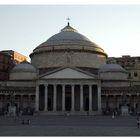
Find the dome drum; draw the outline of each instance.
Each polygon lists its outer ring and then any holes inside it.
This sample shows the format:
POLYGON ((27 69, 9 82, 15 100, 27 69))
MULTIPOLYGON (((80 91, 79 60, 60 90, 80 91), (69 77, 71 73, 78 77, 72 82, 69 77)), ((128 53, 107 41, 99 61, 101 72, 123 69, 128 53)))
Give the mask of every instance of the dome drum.
POLYGON ((35 67, 40 68, 56 67, 67 66, 85 67, 89 67, 98 68, 105 64, 106 60, 106 56, 94 53, 90 51, 88 53, 87 49, 86 51, 79 50, 75 51, 69 50, 70 51, 60 50, 51 51, 47 52, 48 51, 43 52, 40 54, 39 52, 34 55, 32 55, 32 59, 31 62, 35 67))

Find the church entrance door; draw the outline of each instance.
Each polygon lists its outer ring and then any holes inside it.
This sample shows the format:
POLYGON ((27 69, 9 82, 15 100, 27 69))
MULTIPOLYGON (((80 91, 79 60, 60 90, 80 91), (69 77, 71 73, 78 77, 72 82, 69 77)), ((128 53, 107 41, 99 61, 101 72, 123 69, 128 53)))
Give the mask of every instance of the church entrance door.
POLYGON ((71 109, 71 86, 70 85, 66 85, 65 99, 65 107, 66 111, 70 111, 71 109))
POLYGON ((88 111, 89 109, 89 98, 86 98, 85 103, 85 111, 88 111))

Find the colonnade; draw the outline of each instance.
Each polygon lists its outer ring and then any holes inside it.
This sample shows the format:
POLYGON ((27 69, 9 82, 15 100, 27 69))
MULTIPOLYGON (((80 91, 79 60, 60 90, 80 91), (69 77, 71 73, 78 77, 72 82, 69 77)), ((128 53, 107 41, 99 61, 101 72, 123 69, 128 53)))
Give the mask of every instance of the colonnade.
POLYGON ((109 93, 105 93, 107 94, 102 95, 102 108, 103 110, 107 110, 108 112, 108 110, 112 111, 117 110, 121 112, 121 108, 122 106, 126 106, 128 107, 128 111, 132 113, 140 112, 140 102, 139 104, 140 98, 140 94, 138 93, 122 93, 118 92, 114 94, 111 94, 111 92, 109 93))
MULTIPOLYGON (((101 111, 101 87, 96 85, 80 85, 73 84, 69 85, 63 84, 51 84, 51 85, 53 88, 53 92, 51 92, 52 95, 53 93, 52 100, 52 111, 57 111, 57 107, 58 97, 57 99, 58 93, 57 86, 61 86, 62 90, 61 95, 62 95, 61 100, 62 100, 61 105, 62 103, 62 107, 61 111, 67 111, 66 105, 67 103, 66 98, 67 90, 67 86, 71 87, 70 88, 70 110, 68 111, 76 111, 75 104, 77 104, 76 99, 76 97, 78 94, 75 90, 76 85, 77 86, 79 87, 79 96, 81 96, 77 98, 79 98, 79 110, 77 111, 85 111, 84 107, 85 103, 84 97, 86 93, 86 96, 88 96, 87 99, 88 102, 86 103, 88 107, 87 111, 101 111), (83 86, 86 86, 88 91, 88 92, 85 93, 84 91, 85 87, 83 86), (95 110, 95 108, 94 105, 97 106, 95 110), (96 103, 93 102, 96 100, 96 103)), ((49 88, 50 84, 41 84, 36 86, 36 96, 35 107, 36 111, 50 111, 49 108, 49 104, 48 101, 50 93, 49 92, 50 92, 48 86, 49 88), (41 110, 40 107, 40 102, 44 102, 44 106, 41 110), (40 91, 40 86, 43 86, 44 88, 44 90, 40 91), (41 98, 44 99, 40 101, 40 94, 42 97, 43 93, 45 95, 41 98)))

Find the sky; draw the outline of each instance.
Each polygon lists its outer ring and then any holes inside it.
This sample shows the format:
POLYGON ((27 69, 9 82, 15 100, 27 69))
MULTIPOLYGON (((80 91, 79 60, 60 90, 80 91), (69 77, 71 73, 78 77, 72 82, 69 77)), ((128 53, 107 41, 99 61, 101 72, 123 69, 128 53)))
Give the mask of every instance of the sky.
POLYGON ((74 28, 80 33, 84 35, 92 41, 99 45, 107 53, 109 57, 119 57, 123 55, 140 56, 140 5, 134 5, 136 4, 130 5, 100 5, 94 4, 90 5, 85 5, 0 5, 0 50, 13 50, 23 54, 24 55, 29 56, 32 52, 37 46, 45 41, 53 35, 59 32, 64 27, 67 25, 67 18, 70 17, 70 25, 74 28))

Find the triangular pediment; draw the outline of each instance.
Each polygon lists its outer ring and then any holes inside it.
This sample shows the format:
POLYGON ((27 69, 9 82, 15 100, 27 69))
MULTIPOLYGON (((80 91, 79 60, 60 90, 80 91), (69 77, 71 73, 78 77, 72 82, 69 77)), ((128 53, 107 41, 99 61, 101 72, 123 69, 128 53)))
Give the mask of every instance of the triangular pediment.
POLYGON ((96 79, 97 77, 93 75, 88 74, 84 72, 74 69, 70 68, 65 68, 51 73, 49 73, 40 77, 40 79, 96 79))

